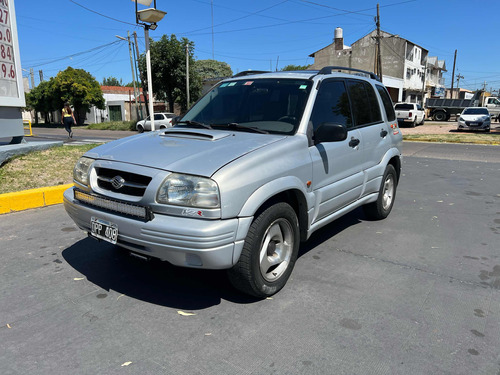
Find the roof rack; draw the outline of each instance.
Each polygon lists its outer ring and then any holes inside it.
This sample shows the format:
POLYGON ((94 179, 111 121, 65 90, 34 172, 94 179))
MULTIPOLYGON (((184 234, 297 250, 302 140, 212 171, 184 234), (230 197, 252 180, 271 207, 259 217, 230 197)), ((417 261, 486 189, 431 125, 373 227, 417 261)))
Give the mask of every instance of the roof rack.
POLYGON ((321 69, 318 74, 330 74, 334 71, 338 71, 340 72, 342 70, 358 72, 363 73, 367 75, 371 78, 380 82, 381 82, 381 80, 377 75, 372 72, 370 72, 359 69, 345 67, 335 66, 326 66, 321 69))
POLYGON ((231 77, 233 78, 240 77, 250 75, 261 74, 266 73, 270 73, 270 71, 252 70, 246 70, 248 71, 243 71, 236 74, 231 77))

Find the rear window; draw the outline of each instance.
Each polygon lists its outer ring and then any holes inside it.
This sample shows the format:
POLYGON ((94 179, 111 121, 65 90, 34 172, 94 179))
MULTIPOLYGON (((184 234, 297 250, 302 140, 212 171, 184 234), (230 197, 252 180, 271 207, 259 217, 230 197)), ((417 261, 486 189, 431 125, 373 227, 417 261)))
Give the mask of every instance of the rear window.
POLYGON ((385 111, 387 116, 387 120, 390 122, 395 120, 396 118, 395 112, 394 110, 393 103, 387 91, 384 87, 380 85, 376 85, 376 87, 381 97, 385 111))
POLYGON ((402 103, 404 104, 396 104, 395 107, 396 110, 412 110, 414 109, 414 105, 412 104, 402 103))
POLYGON ((367 82, 354 80, 348 80, 348 90, 351 101, 352 108, 355 125, 360 126, 381 122, 381 114, 377 97, 371 85, 367 82))

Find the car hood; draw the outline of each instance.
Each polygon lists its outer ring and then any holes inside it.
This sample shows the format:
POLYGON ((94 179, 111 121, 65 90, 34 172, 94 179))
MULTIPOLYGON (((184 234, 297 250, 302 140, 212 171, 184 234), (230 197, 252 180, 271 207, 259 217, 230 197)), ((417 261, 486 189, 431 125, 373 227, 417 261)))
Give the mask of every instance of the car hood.
POLYGON ((197 129, 186 129, 170 128, 165 130, 131 136, 99 146, 87 152, 86 156, 97 159, 123 162, 176 172, 204 176, 211 176, 223 166, 240 157, 253 151, 286 138, 286 136, 280 135, 260 134, 243 132, 197 129))
POLYGON ((460 116, 466 121, 473 121, 471 122, 478 121, 486 121, 490 119, 490 117, 486 115, 482 114, 466 114, 460 116))

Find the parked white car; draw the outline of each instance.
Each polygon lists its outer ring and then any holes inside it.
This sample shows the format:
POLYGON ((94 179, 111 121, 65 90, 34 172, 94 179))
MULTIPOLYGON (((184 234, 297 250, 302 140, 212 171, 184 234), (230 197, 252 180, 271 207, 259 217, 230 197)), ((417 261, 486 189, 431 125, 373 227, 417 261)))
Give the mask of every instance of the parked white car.
POLYGON ((396 115, 397 117, 398 123, 403 124, 408 124, 412 127, 415 127, 417 125, 423 125, 425 121, 425 111, 419 104, 413 103, 397 103, 395 106, 396 115))
POLYGON ((491 116, 487 108, 483 107, 469 107, 464 109, 459 118, 458 122, 457 131, 464 130, 483 130, 489 133, 491 124, 491 116))
MULTIPOLYGON (((154 113, 155 130, 168 128, 172 126, 172 120, 176 115, 173 113, 163 113, 154 113)), ((151 130, 151 126, 150 115, 144 120, 138 121, 136 125, 136 130, 140 133, 151 130)))

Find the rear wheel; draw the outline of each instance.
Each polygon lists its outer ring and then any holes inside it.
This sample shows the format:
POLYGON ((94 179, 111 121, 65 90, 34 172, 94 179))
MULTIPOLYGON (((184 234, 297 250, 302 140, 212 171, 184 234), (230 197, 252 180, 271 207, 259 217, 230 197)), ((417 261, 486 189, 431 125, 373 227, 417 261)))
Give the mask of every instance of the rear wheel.
POLYGON ((365 214, 369 219, 376 220, 380 220, 386 218, 392 210, 396 194, 397 182, 397 175, 393 165, 388 165, 386 168, 379 191, 377 201, 364 205, 363 207, 365 214))
POLYGON ((142 125, 138 125, 137 128, 137 130, 139 133, 143 133, 144 131, 144 127, 142 125))
POLYGON ((438 111, 433 114, 434 121, 446 121, 447 117, 446 113, 442 111, 438 111))
POLYGON ((417 124, 417 119, 416 116, 414 120, 410 125, 411 128, 415 128, 417 124))
POLYGON ((283 288, 291 274, 297 257, 300 239, 298 219, 294 210, 288 203, 280 202, 271 206, 258 215, 251 225, 239 260, 228 272, 229 279, 233 286, 243 292, 258 297, 267 297, 273 295, 283 288))

